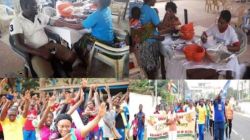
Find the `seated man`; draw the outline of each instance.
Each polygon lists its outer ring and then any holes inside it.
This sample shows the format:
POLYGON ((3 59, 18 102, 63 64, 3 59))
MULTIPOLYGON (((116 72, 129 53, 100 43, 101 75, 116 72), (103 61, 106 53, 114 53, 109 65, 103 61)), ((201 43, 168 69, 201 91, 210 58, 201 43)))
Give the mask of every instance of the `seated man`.
POLYGON ((231 25, 229 25, 231 19, 231 15, 230 11, 226 10, 222 10, 224 11, 221 11, 220 16, 218 20, 218 24, 216 24, 211 27, 206 31, 202 34, 201 39, 203 43, 206 43, 207 41, 207 37, 209 36, 213 36, 216 41, 223 42, 227 47, 228 51, 232 52, 236 52, 240 50, 240 43, 238 39, 238 37, 235 31, 231 25))
POLYGON ((74 52, 71 51, 65 47, 59 44, 49 43, 48 37, 45 33, 44 28, 46 25, 59 26, 63 26, 63 22, 59 20, 53 20, 50 18, 37 12, 37 8, 38 9, 36 0, 20 0, 20 4, 22 9, 22 13, 15 17, 10 24, 9 31, 10 29, 10 34, 13 38, 14 42, 15 42, 17 47, 21 50, 32 55, 31 62, 34 70, 39 77, 52 77, 54 73, 50 61, 52 59, 52 55, 58 59, 64 62, 69 62, 67 63, 73 64, 72 68, 79 64, 79 60, 74 52))

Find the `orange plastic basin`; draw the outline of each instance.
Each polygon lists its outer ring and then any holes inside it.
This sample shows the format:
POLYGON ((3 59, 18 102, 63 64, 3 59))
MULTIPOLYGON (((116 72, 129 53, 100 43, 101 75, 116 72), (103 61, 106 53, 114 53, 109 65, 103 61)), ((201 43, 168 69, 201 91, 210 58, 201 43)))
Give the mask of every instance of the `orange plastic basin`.
POLYGON ((205 49, 202 47, 195 44, 189 44, 191 45, 186 45, 183 50, 187 60, 192 61, 199 62, 204 58, 205 54, 205 49))
POLYGON ((59 5, 58 4, 58 8, 57 6, 59 12, 62 17, 67 17, 68 18, 72 16, 73 14, 73 8, 72 10, 73 6, 71 3, 67 2, 66 2, 64 3, 63 3, 59 5))
POLYGON ((190 23, 183 25, 180 30, 181 34, 181 38, 185 40, 191 40, 194 36, 194 30, 193 23, 190 23))

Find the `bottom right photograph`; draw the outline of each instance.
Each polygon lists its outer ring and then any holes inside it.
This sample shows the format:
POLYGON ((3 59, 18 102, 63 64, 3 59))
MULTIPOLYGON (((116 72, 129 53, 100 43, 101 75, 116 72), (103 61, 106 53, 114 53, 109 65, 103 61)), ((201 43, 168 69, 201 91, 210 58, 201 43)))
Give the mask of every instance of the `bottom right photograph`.
POLYGON ((130 114, 130 139, 137 140, 246 140, 250 138, 249 127, 250 129, 250 80, 130 80, 130 102, 129 106, 130 114))

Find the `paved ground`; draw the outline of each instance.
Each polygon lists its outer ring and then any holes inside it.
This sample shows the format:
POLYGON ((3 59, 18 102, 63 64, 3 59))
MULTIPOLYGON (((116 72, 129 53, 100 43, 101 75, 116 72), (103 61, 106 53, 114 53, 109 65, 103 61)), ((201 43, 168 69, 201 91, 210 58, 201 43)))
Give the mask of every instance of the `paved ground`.
MULTIPOLYGON (((248 140, 250 137, 249 129, 250 127, 250 117, 247 117, 239 113, 236 113, 235 112, 233 121, 232 126, 232 131, 230 140, 248 140)), ((205 136, 205 140, 213 140, 213 139, 208 132, 207 134, 206 132, 205 136)))

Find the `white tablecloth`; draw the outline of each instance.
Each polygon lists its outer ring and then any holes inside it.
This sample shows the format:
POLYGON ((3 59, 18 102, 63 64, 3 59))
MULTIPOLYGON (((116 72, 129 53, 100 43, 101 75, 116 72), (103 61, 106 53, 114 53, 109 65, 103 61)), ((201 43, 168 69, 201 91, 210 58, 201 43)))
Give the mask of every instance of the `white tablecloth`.
POLYGON ((72 28, 63 27, 47 26, 46 28, 50 29, 53 32, 57 34, 68 43, 70 48, 71 48, 73 44, 77 42, 85 33, 90 32, 90 30, 88 29, 78 30, 70 29, 72 28))
MULTIPOLYGON (((182 45, 177 45, 177 49, 175 50, 173 50, 171 46, 174 42, 174 44, 178 44, 181 42, 183 42, 183 40, 173 41, 170 36, 166 36, 164 41, 162 42, 161 51, 162 55, 166 58, 165 59, 166 79, 186 79, 186 70, 188 69, 201 68, 210 68, 214 69, 218 71, 222 71, 229 70, 233 71, 235 75, 235 78, 238 78, 239 73, 240 69, 237 56, 233 55, 229 61, 228 62, 220 63, 216 63, 212 62, 206 58, 204 59, 200 62, 187 61, 184 54, 181 50, 178 50, 178 47, 184 46, 182 45)), ((198 40, 196 37, 196 41, 198 40)))

